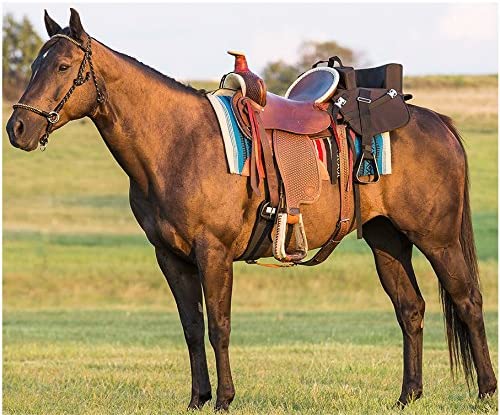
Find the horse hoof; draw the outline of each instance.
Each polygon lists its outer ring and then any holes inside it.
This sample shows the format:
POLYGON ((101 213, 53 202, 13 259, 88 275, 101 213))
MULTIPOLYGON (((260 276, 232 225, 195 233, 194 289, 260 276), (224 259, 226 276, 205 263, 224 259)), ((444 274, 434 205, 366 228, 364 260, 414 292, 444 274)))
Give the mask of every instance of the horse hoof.
POLYGON ((400 400, 398 400, 398 402, 397 400, 393 406, 396 409, 401 409, 401 410, 405 408, 407 404, 407 403, 400 400))
POLYGON ((478 397, 478 399, 486 399, 491 397, 495 394, 496 390, 496 385, 494 386, 486 391, 487 392, 479 392, 478 397))
POLYGON ((215 407, 215 411, 219 412, 223 411, 226 412, 229 410, 229 406, 232 400, 227 401, 227 400, 223 401, 217 401, 215 407))
POLYGON ((224 403, 222 404, 217 404, 215 407, 215 411, 218 412, 227 412, 229 409, 229 405, 228 403, 224 403))
POLYGON ((194 410, 198 410, 202 408, 206 402, 210 401, 212 399, 211 392, 207 392, 209 393, 202 394, 191 398, 191 400, 188 406, 188 409, 194 410))
POLYGON ((418 391, 418 390, 410 393, 402 394, 394 406, 399 409, 403 409, 409 404, 415 401, 421 397, 422 395, 422 390, 418 391))

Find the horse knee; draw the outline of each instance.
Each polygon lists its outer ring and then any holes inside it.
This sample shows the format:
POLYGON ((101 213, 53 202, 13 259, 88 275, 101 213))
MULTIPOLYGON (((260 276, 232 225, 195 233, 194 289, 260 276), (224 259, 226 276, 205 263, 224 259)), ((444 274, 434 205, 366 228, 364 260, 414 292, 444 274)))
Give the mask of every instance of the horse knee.
POLYGON ((189 347, 195 347, 203 344, 204 336, 204 325, 203 321, 199 322, 196 321, 189 324, 184 327, 184 334, 186 342, 189 347))
POLYGON ((229 319, 224 318, 217 322, 209 323, 209 339, 211 344, 213 348, 228 348, 231 328, 229 319))
POLYGON ((407 304, 401 306, 400 311, 400 323, 404 331, 408 334, 416 334, 420 332, 423 328, 423 321, 425 310, 425 303, 422 298, 418 298, 418 300, 414 302, 407 304))

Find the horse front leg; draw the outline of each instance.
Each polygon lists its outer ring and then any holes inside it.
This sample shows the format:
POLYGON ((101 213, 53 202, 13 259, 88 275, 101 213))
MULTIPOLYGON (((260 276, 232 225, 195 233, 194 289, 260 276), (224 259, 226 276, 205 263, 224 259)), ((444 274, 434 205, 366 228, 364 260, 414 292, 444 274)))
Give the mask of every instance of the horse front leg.
POLYGON ((378 274, 383 287, 393 303, 397 319, 403 333, 403 346, 404 362, 402 390, 397 405, 404 406, 409 402, 419 398, 422 393, 422 363, 423 341, 423 321, 425 309, 425 304, 417 283, 411 261, 412 249, 413 245, 403 233, 399 232, 386 218, 375 218, 362 227, 364 236, 372 250, 374 255, 378 274))
POLYGON ((185 338, 188 348, 191 368, 192 386, 191 399, 188 408, 195 409, 201 408, 211 397, 211 387, 208 373, 204 341, 204 326, 202 290, 197 267, 182 260, 168 250, 156 248, 156 255, 158 263, 167 280, 176 302, 184 333, 185 338))
POLYGON ((230 317, 233 275, 233 260, 225 246, 213 236, 204 237, 197 247, 196 254, 202 282, 207 310, 210 342, 215 352, 217 374, 218 378, 216 410, 227 410, 235 395, 235 391, 232 379, 229 358, 229 344, 231 325, 230 317))

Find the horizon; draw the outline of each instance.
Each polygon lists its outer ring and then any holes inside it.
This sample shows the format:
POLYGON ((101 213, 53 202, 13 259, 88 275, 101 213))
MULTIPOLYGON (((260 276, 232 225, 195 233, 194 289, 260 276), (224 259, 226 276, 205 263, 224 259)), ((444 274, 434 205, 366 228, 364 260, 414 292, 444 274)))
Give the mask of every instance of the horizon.
MULTIPOLYGON (((302 4, 259 4, 258 10, 249 3, 206 4, 152 3, 143 5, 139 8, 130 3, 115 4, 77 3, 70 5, 78 10, 84 27, 88 33, 111 48, 134 57, 161 72, 180 80, 205 81, 216 81, 232 67, 232 58, 224 52, 229 49, 244 50, 251 66, 259 73, 268 62, 281 59, 290 64, 294 63, 298 56, 298 46, 306 40, 321 41, 332 40, 363 55, 363 60, 356 66, 377 66, 389 62, 403 63, 406 76, 456 75, 498 75, 497 4, 408 4, 382 3, 326 4, 322 3, 302 4), (352 21, 357 21, 358 30, 352 30, 352 21), (185 22, 197 24, 195 30, 185 22), (378 26, 372 22, 390 22, 378 26), (286 7, 286 19, 283 18, 283 7, 286 7), (394 36, 398 36, 399 42, 394 42, 394 36)), ((43 21, 43 8, 63 27, 68 25, 70 4, 3 3, 3 15, 10 13, 18 20, 26 15, 44 41, 47 37, 43 21)))

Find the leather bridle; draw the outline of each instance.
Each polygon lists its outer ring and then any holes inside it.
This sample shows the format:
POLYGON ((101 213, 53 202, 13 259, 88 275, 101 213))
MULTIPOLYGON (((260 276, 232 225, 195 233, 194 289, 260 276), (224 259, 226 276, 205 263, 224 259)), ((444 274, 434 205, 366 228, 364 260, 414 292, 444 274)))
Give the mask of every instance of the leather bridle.
POLYGON ((60 38, 68 40, 79 48, 84 52, 84 56, 79 68, 77 77, 73 80, 73 84, 62 99, 53 110, 48 112, 35 107, 31 105, 19 102, 19 103, 13 105, 13 109, 24 109, 45 117, 47 120, 47 125, 46 130, 42 137, 39 140, 41 150, 44 151, 48 143, 48 138, 53 129, 54 125, 60 120, 60 112, 63 107, 77 87, 82 85, 92 77, 93 82, 96 90, 96 100, 98 105, 104 102, 104 95, 99 87, 97 82, 92 60, 91 38, 89 35, 86 47, 74 39, 64 34, 56 34, 50 38, 49 41, 55 38, 60 38), (83 74, 87 65, 88 61, 89 70, 84 77, 83 74))

